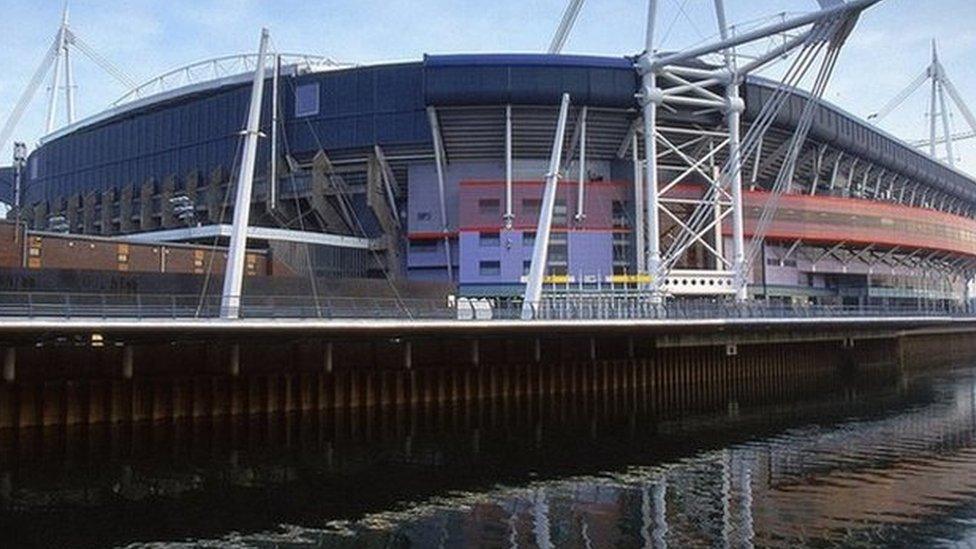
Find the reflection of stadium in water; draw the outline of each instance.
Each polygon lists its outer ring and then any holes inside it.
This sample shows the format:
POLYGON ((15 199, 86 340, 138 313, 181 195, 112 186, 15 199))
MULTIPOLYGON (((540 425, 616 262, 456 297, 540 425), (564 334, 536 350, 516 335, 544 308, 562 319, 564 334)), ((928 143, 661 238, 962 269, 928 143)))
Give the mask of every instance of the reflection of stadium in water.
POLYGON ((966 528, 954 518, 967 513, 976 497, 976 412, 972 369, 940 377, 923 377, 901 382, 824 378, 814 383, 823 397, 759 407, 733 405, 713 415, 646 417, 626 408, 587 407, 567 398, 532 407, 515 401, 482 409, 441 407, 309 418, 271 417, 236 423, 169 424, 152 428, 33 433, 1 437, 0 529, 15 540, 86 545, 192 538, 229 542, 301 544, 309 542, 332 546, 410 542, 416 545, 621 546, 755 543, 769 545, 816 541, 891 543, 960 537, 966 528), (126 515, 126 531, 89 530, 85 524, 104 524, 126 515))

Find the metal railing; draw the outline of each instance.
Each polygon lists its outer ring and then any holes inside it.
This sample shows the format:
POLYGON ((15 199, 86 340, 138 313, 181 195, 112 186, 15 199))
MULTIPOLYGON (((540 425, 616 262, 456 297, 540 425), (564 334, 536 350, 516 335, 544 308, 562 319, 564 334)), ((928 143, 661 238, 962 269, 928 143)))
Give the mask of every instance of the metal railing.
MULTIPOLYGON (((533 320, 733 319, 912 317, 976 317, 972 308, 961 304, 919 301, 915 306, 873 306, 801 305, 754 301, 743 303, 724 300, 674 301, 656 302, 645 296, 600 295, 580 297, 546 298, 531 307, 533 320)), ((512 300, 462 299, 408 299, 353 297, 325 297, 316 299, 306 296, 245 296, 241 298, 240 317, 248 319, 386 319, 409 320, 451 319, 465 321, 515 320, 523 317, 523 303, 512 300)), ((198 295, 55 293, 39 292, 0 293, 0 318, 64 319, 81 318, 114 319, 187 319, 220 317, 220 296, 202 298, 198 295)))

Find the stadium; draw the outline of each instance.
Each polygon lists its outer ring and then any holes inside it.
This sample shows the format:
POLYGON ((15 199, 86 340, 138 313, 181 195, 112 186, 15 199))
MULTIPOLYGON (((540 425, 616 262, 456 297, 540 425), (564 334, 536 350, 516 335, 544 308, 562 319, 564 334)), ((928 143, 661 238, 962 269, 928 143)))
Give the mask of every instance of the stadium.
MULTIPOLYGON (((642 190, 646 151, 642 140, 641 77, 636 58, 538 54, 430 55, 412 62, 361 66, 341 65, 311 56, 277 55, 265 83, 248 246, 266 252, 292 272, 330 278, 449 282, 461 297, 516 298, 525 290, 564 93, 569 99, 545 278, 546 292, 634 290, 648 277, 645 260, 647 212, 642 190)), ((783 88, 777 81, 749 75, 737 88, 743 103, 741 137, 768 118, 770 102, 783 101, 756 145, 741 159, 743 236, 762 236, 758 254, 749 258, 747 290, 750 297, 805 303, 879 305, 966 300, 976 255, 976 180, 806 91, 783 88), (763 213, 775 198, 775 216, 764 222, 763 213), (786 189, 775 190, 785 172, 786 189), (798 130, 805 136, 793 150, 798 130)), ((256 55, 198 63, 168 74, 187 75, 220 62, 239 64, 238 73, 168 84, 166 75, 138 88, 105 111, 48 134, 26 160, 21 215, 35 234, 93 235, 134 243, 226 243, 256 55)), ((688 102, 659 109, 658 189, 669 213, 659 218, 661 247, 682 241, 680 233, 701 210, 728 159, 726 112, 688 102)), ((722 201, 712 200, 712 225, 681 247, 660 286, 674 297, 720 299, 734 294, 728 271, 734 229, 722 201)), ((686 74, 704 73, 713 68, 695 60, 684 63, 686 74)), ((712 82, 701 94, 724 94, 723 85, 712 82)), ((678 80, 661 79, 663 92, 682 86, 678 80)))

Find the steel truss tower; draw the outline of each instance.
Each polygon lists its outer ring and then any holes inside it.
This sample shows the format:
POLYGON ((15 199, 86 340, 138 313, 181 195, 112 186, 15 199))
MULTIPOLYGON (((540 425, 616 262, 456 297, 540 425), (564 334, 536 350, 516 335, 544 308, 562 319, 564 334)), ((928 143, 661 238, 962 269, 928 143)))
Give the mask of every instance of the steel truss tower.
POLYGON ((930 84, 930 93, 927 113, 929 138, 911 143, 917 147, 927 149, 931 157, 940 160, 938 149, 939 145, 944 145, 945 161, 950 167, 955 167, 956 159, 954 149, 955 142, 976 137, 976 118, 949 77, 940 60, 935 40, 932 41, 932 55, 930 65, 914 80, 879 111, 867 118, 878 123, 901 105, 926 83, 930 84), (959 111, 969 127, 969 131, 954 134, 951 130, 949 104, 946 95, 959 111))
POLYGON ((67 5, 64 7, 60 24, 50 47, 0 130, 0 148, 6 146, 27 108, 33 100, 49 75, 49 93, 45 121, 45 135, 57 129, 59 96, 64 92, 65 108, 65 119, 68 125, 74 123, 76 116, 76 106, 75 95, 76 87, 72 66, 72 51, 79 52, 100 67, 103 71, 128 89, 136 86, 136 82, 124 72, 100 55, 70 28, 67 5))
MULTIPOLYGON (((643 146, 643 177, 635 177, 635 185, 643 185, 636 218, 643 221, 642 242, 637 243, 640 286, 652 309, 666 294, 665 282, 693 246, 706 251, 713 259, 712 279, 731 290, 737 301, 748 299, 749 268, 762 246, 763 237, 776 211, 779 196, 788 191, 814 114, 813 103, 823 92, 840 50, 861 12, 881 0, 820 0, 820 11, 785 19, 730 37, 723 0, 713 0, 720 39, 676 53, 658 54, 655 44, 659 0, 649 0, 644 48, 634 63, 642 84, 638 96, 641 117, 633 125, 633 151, 636 161, 640 140, 643 146), (791 89, 798 88, 812 67, 820 62, 805 111, 786 152, 786 157, 752 238, 747 244, 743 225, 742 172, 747 160, 761 154, 762 141, 791 89), (746 108, 739 91, 748 75, 795 54, 773 99, 743 133, 741 117, 746 108), (689 130, 662 124, 659 114, 675 112, 680 108, 699 114, 721 112, 726 122, 720 127, 689 130), (799 33, 740 66, 734 49, 793 31, 799 33), (702 196, 677 196, 669 192, 684 181, 704 183, 702 196), (727 255, 723 249, 723 225, 731 224, 731 253, 727 255), (697 62, 710 55, 721 55, 720 65, 697 62), (665 223, 669 226, 668 235, 661 234, 665 223)), ((523 316, 529 318, 542 293, 547 243, 537 241, 524 298, 523 316)), ((550 51, 559 51, 582 2, 570 2, 550 51)), ((552 219, 543 207, 536 235, 547 235, 552 219)), ((549 194, 562 176, 550 168, 545 193, 549 194)))

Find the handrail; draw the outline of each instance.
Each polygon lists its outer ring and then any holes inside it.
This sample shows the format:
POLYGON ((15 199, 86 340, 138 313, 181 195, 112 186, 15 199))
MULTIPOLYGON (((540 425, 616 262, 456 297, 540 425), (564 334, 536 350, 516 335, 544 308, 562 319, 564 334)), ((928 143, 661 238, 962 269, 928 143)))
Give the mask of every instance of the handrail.
MULTIPOLYGON (((670 301, 662 304, 645 295, 591 295, 581 294, 562 298, 546 297, 532 305, 533 317, 539 320, 705 319, 812 318, 976 317, 976 310, 965 304, 923 300, 911 306, 859 306, 768 303, 761 301, 741 303, 724 300, 670 301)), ((468 321, 514 320, 522 317, 522 303, 516 300, 458 299, 404 299, 373 297, 322 297, 314 300, 307 296, 272 295, 248 296, 241 297, 241 317, 253 319, 395 319, 401 320, 450 319, 468 321)), ((0 292, 0 318, 76 319, 83 318, 115 319, 120 318, 139 319, 166 318, 172 319, 215 318, 220 314, 220 296, 208 296, 201 300, 196 294, 118 294, 104 293, 0 292)))

